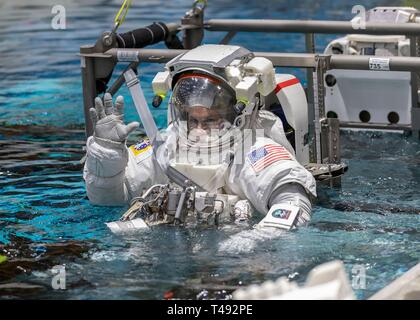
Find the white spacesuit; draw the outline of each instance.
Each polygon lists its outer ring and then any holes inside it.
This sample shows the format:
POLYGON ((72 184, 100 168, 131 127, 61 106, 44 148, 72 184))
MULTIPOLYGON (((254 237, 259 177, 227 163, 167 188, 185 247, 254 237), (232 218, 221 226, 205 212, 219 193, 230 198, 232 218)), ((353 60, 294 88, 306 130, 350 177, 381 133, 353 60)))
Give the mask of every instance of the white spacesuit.
MULTIPOLYGON (((243 208, 244 201, 266 216, 257 226, 262 227, 281 227, 280 219, 288 218, 291 211, 296 210, 291 226, 297 226, 309 221, 311 210, 310 196, 316 196, 316 185, 312 174, 296 161, 295 153, 284 133, 282 122, 277 116, 264 108, 264 94, 273 89, 267 83, 259 84, 257 92, 249 95, 251 84, 243 97, 243 88, 252 76, 249 66, 254 56, 244 49, 232 46, 223 46, 224 52, 220 52, 220 46, 212 46, 213 50, 205 49, 207 56, 204 60, 202 48, 193 49, 188 54, 177 58, 167 64, 168 76, 164 81, 172 91, 169 107, 169 126, 162 134, 163 141, 156 151, 148 139, 127 148, 125 144, 128 134, 139 126, 137 122, 123 125, 123 98, 118 96, 114 108, 111 95, 106 94, 103 101, 97 97, 95 101, 95 109, 90 109, 96 133, 87 139, 87 157, 84 169, 87 193, 91 202, 100 205, 125 205, 154 184, 165 184, 170 181, 164 170, 171 166, 210 192, 236 195, 243 208), (222 60, 232 68, 224 67, 224 74, 216 73, 222 60), (247 75, 234 73, 233 67, 247 71, 247 75), (200 60, 212 65, 212 69, 199 63, 200 60)), ((274 82, 274 67, 266 79, 260 73, 255 77, 256 81, 274 82)))

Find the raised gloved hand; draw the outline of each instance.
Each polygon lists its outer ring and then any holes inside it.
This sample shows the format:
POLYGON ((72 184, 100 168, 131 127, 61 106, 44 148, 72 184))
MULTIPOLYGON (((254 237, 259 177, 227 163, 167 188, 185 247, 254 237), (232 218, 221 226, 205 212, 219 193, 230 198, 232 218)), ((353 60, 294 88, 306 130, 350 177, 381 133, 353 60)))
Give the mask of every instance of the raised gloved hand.
POLYGON ((95 108, 90 108, 90 115, 93 123, 94 131, 94 137, 96 142, 106 147, 112 147, 124 145, 129 134, 139 127, 139 122, 132 122, 127 125, 124 124, 123 119, 124 99, 121 95, 116 98, 115 107, 114 107, 111 94, 107 93, 106 92, 103 103, 100 97, 95 98, 95 108))

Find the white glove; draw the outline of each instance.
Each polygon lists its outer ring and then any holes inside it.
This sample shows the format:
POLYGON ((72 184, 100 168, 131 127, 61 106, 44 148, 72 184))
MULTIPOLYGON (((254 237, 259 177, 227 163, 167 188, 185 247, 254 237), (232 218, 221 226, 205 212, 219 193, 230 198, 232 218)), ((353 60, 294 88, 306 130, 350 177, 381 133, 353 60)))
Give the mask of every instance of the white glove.
POLYGON ((125 125, 123 121, 124 113, 124 99, 121 95, 116 98, 115 109, 114 107, 111 94, 106 93, 104 97, 104 103, 99 97, 95 98, 95 107, 89 110, 93 124, 95 141, 99 144, 105 147, 118 147, 125 144, 126 139, 130 133, 139 127, 139 122, 132 122, 127 125, 125 125))
POLYGON ((253 210, 251 205, 248 200, 239 200, 235 205, 233 209, 234 219, 235 219, 235 223, 240 224, 242 224, 248 222, 249 218, 251 218, 253 214, 253 210))

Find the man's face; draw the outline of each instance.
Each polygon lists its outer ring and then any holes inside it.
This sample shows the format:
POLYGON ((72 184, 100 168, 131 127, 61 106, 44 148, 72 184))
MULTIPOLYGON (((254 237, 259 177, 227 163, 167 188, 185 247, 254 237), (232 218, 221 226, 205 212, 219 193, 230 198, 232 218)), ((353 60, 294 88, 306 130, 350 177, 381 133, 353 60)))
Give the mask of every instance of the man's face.
POLYGON ((195 131, 198 133, 202 132, 203 135, 204 133, 210 134, 210 130, 218 130, 223 128, 224 120, 217 111, 209 109, 205 107, 198 107, 200 106, 191 108, 188 112, 187 118, 189 131, 195 131))

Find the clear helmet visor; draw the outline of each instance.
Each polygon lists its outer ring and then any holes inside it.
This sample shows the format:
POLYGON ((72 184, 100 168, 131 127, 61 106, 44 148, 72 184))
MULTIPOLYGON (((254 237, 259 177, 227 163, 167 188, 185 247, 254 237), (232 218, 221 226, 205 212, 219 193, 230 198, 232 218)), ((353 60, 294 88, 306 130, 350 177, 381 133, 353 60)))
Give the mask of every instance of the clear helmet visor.
POLYGON ((171 105, 174 119, 177 124, 183 123, 187 127, 188 133, 195 132, 199 134, 213 134, 217 131, 224 132, 230 128, 236 116, 233 108, 236 100, 235 95, 233 90, 221 81, 201 74, 189 74, 181 77, 177 82, 173 90, 171 98, 171 105))
POLYGON ((173 128, 176 138, 173 142, 175 152, 171 153, 173 163, 191 163, 203 165, 224 165, 234 145, 242 139, 242 131, 233 125, 237 116, 234 109, 236 98, 234 90, 222 80, 203 74, 188 73, 181 76, 174 86, 170 102, 173 128))

